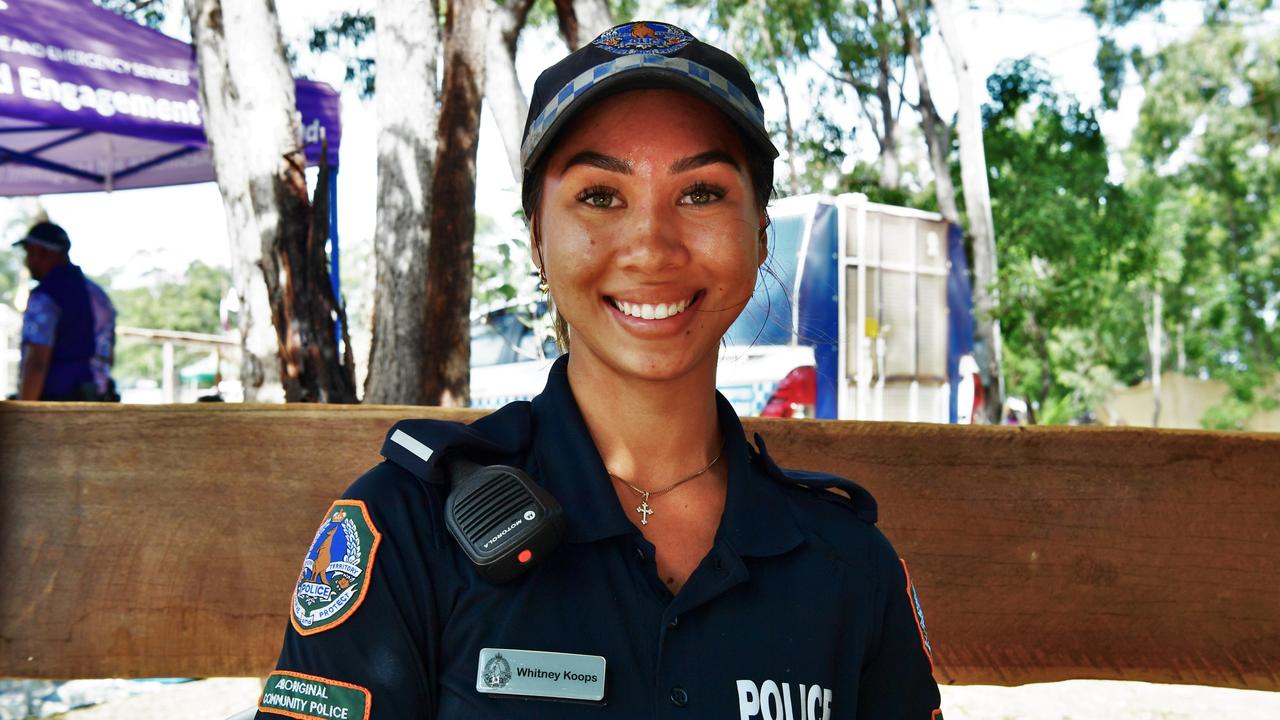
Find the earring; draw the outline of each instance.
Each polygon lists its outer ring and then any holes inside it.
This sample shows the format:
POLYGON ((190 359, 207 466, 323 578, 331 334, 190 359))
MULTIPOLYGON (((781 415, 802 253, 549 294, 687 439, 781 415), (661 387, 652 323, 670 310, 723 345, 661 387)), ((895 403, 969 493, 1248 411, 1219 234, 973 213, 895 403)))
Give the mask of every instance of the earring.
POLYGON ((544 295, 549 295, 549 287, 543 266, 544 264, 541 253, 541 245, 537 233, 537 226, 535 222, 531 228, 530 242, 532 247, 537 254, 537 267, 539 279, 538 291, 544 295))

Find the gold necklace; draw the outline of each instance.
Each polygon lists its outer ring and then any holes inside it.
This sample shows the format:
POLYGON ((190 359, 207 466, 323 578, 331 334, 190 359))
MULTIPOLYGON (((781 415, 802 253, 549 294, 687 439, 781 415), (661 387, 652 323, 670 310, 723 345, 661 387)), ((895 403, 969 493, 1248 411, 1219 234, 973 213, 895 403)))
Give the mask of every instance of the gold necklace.
POLYGON ((646 491, 634 485, 625 479, 606 469, 607 474, 612 478, 620 482, 640 496, 642 500, 642 504, 634 509, 641 517, 641 525, 647 525, 649 517, 656 513, 649 504, 650 497, 664 494, 683 484, 704 474, 717 463, 723 453, 724 441, 723 438, 717 454, 706 466, 696 472, 665 487, 657 490, 646 491))

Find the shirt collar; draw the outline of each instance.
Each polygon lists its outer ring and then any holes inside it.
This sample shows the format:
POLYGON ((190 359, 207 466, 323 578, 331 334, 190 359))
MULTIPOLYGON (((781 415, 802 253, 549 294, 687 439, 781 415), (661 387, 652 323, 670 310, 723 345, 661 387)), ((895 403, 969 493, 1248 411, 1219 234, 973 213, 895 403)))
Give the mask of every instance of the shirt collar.
POLYGON ((725 438, 724 454, 729 464, 729 481, 725 508, 716 541, 724 541, 741 556, 771 556, 781 554, 799 545, 803 537, 791 509, 791 503, 778 482, 767 476, 754 456, 756 452, 747 442, 738 416, 730 402, 717 391, 717 410, 720 426, 725 438))
MULTIPOLYGON (((615 536, 639 533, 619 503, 602 460, 586 426, 568 381, 566 354, 553 364, 544 391, 533 400, 533 444, 538 480, 564 507, 570 543, 587 543, 615 536)), ((731 404, 717 392, 717 414, 725 440, 723 455, 728 463, 729 479, 725 510, 717 534, 717 543, 723 542, 740 555, 767 556, 784 553, 798 545, 803 538, 781 487, 760 469, 747 442, 740 422, 731 404)))

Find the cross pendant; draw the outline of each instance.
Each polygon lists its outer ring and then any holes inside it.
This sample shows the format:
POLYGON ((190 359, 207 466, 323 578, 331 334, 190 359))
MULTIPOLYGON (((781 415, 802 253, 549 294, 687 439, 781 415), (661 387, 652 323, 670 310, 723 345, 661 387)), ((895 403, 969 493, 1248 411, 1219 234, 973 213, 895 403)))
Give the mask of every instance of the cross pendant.
POLYGON ((642 504, 635 509, 642 516, 641 525, 647 525, 648 517, 654 513, 654 512, 648 503, 649 493, 644 493, 642 499, 642 504))

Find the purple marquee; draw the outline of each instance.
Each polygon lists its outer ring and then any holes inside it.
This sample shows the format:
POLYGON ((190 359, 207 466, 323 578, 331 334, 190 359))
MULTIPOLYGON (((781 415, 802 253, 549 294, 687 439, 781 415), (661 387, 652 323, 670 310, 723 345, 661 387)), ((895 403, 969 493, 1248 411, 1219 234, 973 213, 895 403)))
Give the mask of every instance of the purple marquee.
MULTIPOLYGON (((191 46, 98 7, 88 0, 0 0, 0 196, 96 191, 194 183, 214 180, 198 99, 198 74, 191 46)), ((319 162, 321 127, 329 141, 329 164, 336 168, 341 134, 338 93, 321 83, 298 79, 296 89, 307 162, 319 162)))

